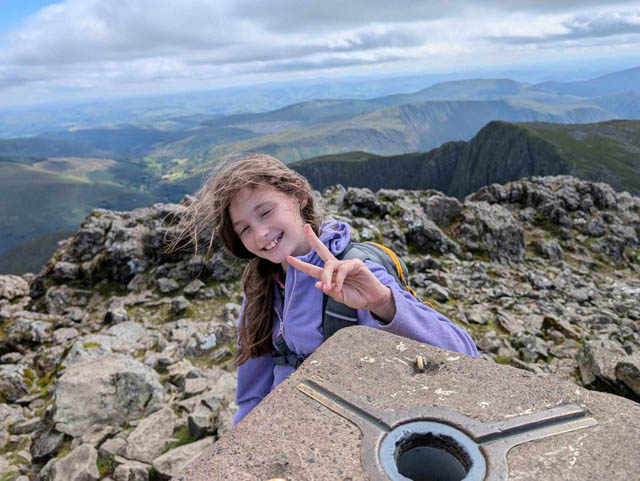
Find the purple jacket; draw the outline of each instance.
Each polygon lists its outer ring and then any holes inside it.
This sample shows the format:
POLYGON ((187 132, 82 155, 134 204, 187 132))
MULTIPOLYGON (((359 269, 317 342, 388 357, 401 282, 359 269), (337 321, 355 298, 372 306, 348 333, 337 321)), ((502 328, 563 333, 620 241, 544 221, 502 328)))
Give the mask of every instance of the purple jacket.
MULTIPOLYGON (((365 261, 366 265, 383 284, 391 287, 396 307, 396 315, 389 324, 385 324, 375 318, 370 311, 357 310, 358 324, 379 329, 435 346, 477 357, 477 349, 469 335, 441 314, 418 301, 403 288, 398 285, 394 277, 378 264, 365 261)), ((316 280, 290 266, 285 281, 284 299, 278 289, 274 288, 274 327, 272 336, 274 340, 281 332, 290 349, 299 354, 308 355, 314 352, 323 341, 322 322, 323 292, 314 286, 316 280)), ((236 401, 239 407, 233 421, 234 426, 273 389, 295 371, 293 367, 276 365, 268 354, 257 358, 251 358, 238 367, 236 401)), ((344 222, 331 221, 323 224, 320 239, 336 255, 345 250, 350 238, 350 227, 344 222)), ((312 250, 307 254, 298 258, 304 261, 319 266, 323 266, 323 260, 312 250)))

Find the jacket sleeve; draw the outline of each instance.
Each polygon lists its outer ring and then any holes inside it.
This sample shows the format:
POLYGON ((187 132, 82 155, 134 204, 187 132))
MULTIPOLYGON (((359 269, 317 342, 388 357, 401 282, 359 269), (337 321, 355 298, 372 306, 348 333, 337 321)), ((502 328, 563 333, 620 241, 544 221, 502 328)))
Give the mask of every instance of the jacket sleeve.
MULTIPOLYGON (((266 355, 255 358, 250 358, 237 368, 237 376, 236 401, 238 408, 233 418, 232 425, 234 426, 256 406, 271 390, 274 379, 274 363, 271 355, 266 355)), ((245 301, 243 300, 238 322, 238 327, 243 316, 245 301)))
POLYGON ((267 355, 256 358, 251 358, 237 368, 237 380, 236 401, 238 409, 234 416, 232 424, 234 426, 256 406, 270 391, 272 387, 274 379, 273 371, 274 369, 274 363, 270 355, 267 355))
POLYGON ((416 299, 396 282, 395 278, 391 275, 381 266, 365 260, 365 263, 376 277, 385 285, 391 288, 397 313, 390 323, 386 324, 381 321, 368 310, 357 310, 359 324, 380 329, 398 335, 438 347, 476 357, 478 353, 474 342, 468 334, 441 314, 416 299))

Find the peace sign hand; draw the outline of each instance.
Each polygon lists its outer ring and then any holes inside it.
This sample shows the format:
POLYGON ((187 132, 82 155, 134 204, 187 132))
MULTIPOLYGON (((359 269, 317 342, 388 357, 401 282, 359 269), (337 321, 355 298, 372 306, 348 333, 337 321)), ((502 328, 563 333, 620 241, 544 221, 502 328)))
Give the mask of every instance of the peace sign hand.
POLYGON ((324 268, 300 260, 291 256, 287 256, 287 263, 296 269, 318 279, 315 286, 333 299, 352 308, 369 310, 389 323, 395 315, 395 304, 390 288, 381 283, 378 279, 366 266, 360 259, 338 260, 322 242, 308 223, 304 227, 304 232, 309 244, 318 254, 324 262, 324 268))

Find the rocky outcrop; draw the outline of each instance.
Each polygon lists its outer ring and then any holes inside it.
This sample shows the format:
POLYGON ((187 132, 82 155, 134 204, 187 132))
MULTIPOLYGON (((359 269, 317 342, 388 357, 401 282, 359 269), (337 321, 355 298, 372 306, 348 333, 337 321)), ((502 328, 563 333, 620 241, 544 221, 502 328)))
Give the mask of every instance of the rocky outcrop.
POLYGON ((26 296, 29 292, 29 285, 27 281, 21 277, 13 275, 5 275, 0 277, 0 299, 11 300, 22 296, 26 296))
MULTIPOLYGON (((130 212, 93 211, 73 237, 65 241, 38 276, 0 276, 0 469, 15 478, 128 480, 167 479, 229 428, 234 411, 235 371, 232 362, 241 297, 239 277, 242 266, 218 251, 194 254, 190 250, 167 252, 164 247, 173 237, 184 205, 159 205, 130 212)), ((327 215, 350 222, 355 239, 380 241, 402 255, 410 270, 410 282, 422 297, 473 335, 482 357, 544 375, 559 376, 588 387, 640 400, 640 243, 640 199, 601 184, 564 177, 544 177, 487 186, 461 201, 434 190, 418 191, 329 188, 317 197, 327 215)))

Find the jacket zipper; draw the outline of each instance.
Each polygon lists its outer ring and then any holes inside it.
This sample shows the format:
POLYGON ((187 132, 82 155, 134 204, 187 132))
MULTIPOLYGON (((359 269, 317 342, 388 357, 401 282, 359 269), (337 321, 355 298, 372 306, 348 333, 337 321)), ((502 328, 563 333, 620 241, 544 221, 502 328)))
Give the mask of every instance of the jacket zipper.
POLYGON ((292 269, 293 277, 293 285, 291 291, 289 295, 289 299, 287 301, 286 294, 286 287, 287 279, 285 279, 285 292, 283 295, 284 299, 282 300, 287 303, 284 305, 282 317, 278 316, 280 320, 280 325, 278 335, 283 335, 284 329, 284 320, 286 317, 286 313, 288 309, 293 298, 293 294, 295 287, 297 279, 296 278, 295 270, 292 269))

